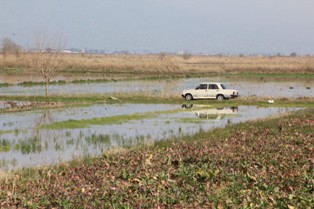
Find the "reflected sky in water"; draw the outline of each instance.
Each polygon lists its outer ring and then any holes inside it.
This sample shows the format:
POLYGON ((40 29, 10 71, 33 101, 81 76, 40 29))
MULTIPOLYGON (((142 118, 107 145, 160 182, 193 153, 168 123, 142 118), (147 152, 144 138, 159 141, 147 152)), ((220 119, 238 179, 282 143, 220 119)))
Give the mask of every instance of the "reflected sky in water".
POLYGON ((14 113, 5 113, 1 114, 0 131, 0 168, 4 170, 13 168, 34 166, 57 163, 87 156, 96 156, 113 149, 130 147, 145 143, 150 143, 155 141, 177 137, 182 137, 196 133, 202 130, 210 130, 217 127, 223 127, 227 125, 245 121, 263 118, 274 115, 296 110, 296 108, 262 108, 251 106, 247 106, 216 108, 204 105, 200 106, 196 105, 190 106, 171 105, 161 104, 119 104, 111 105, 106 104, 102 105, 94 105, 87 107, 81 107, 31 111, 14 113), (150 113, 158 111, 164 111, 150 118, 139 120, 132 120, 121 124, 103 125, 92 125, 86 128, 53 130, 47 129, 38 129, 40 125, 63 121, 110 117, 118 115, 122 115, 138 113, 150 113))

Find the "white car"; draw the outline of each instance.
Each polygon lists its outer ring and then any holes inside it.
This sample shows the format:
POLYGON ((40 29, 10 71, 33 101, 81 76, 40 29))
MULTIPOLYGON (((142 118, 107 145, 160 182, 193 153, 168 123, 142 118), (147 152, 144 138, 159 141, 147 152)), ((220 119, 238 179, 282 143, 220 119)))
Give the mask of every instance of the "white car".
POLYGON ((198 99, 214 99, 221 100, 238 97, 239 96, 238 91, 239 90, 228 89, 221 83, 212 83, 208 82, 210 83, 202 83, 197 87, 195 89, 191 89, 185 90, 182 93, 182 97, 189 101, 189 100, 198 99))

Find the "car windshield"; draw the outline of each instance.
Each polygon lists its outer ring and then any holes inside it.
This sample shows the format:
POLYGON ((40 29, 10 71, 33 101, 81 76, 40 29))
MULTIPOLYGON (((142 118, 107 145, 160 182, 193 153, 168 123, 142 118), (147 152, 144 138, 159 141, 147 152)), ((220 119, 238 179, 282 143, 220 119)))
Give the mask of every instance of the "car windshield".
POLYGON ((227 89, 224 84, 221 84, 222 89, 227 89))

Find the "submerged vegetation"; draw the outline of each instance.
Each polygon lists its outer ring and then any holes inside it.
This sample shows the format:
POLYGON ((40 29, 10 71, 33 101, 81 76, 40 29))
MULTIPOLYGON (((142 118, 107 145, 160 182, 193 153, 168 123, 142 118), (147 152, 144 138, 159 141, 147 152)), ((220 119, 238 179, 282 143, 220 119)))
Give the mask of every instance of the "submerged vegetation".
POLYGON ((65 208, 95 208, 99 207, 110 208, 215 208, 313 208, 314 204, 313 194, 314 190, 313 156, 314 148, 314 109, 308 109, 284 117, 232 125, 209 132, 202 131, 196 135, 179 138, 168 141, 157 142, 154 146, 136 148, 132 150, 106 154, 102 157, 96 158, 87 158, 82 161, 76 161, 51 167, 18 171, 1 180, 0 189, 0 201, 1 207, 50 208, 54 207, 65 208))
POLYGON ((118 115, 109 117, 97 118, 90 119, 76 120, 70 120, 52 123, 53 124, 45 125, 44 125, 39 128, 54 129, 59 129, 61 128, 68 129, 83 128, 88 127, 91 125, 106 125, 111 124, 111 125, 115 124, 119 124, 133 120, 140 120, 152 117, 155 115, 151 114, 147 113, 149 114, 142 114, 122 115, 118 115))
POLYGON ((88 119, 76 120, 72 120, 74 119, 64 121, 56 122, 46 125, 42 125, 38 128, 45 129, 66 129, 85 128, 94 125, 112 125, 126 123, 130 121, 142 120, 144 119, 153 118, 159 115, 164 114, 174 113, 182 111, 181 109, 174 109, 172 110, 158 111, 142 113, 138 113, 121 115, 116 115, 109 117, 103 117, 88 119))

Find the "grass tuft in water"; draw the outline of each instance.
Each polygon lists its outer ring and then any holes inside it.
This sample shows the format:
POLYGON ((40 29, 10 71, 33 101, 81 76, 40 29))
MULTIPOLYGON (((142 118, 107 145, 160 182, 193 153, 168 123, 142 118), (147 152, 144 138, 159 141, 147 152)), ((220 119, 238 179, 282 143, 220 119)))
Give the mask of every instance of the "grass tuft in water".
POLYGON ((85 128, 90 126, 91 125, 105 125, 120 124, 126 122, 128 122, 134 120, 139 120, 149 118, 154 116, 151 114, 133 114, 131 115, 120 115, 109 117, 80 120, 70 120, 66 121, 58 122, 51 124, 40 126, 40 128, 45 129, 68 129, 85 128))
POLYGON ((10 144, 6 139, 2 139, 1 141, 0 139, 0 153, 3 152, 8 152, 11 148, 10 144))

